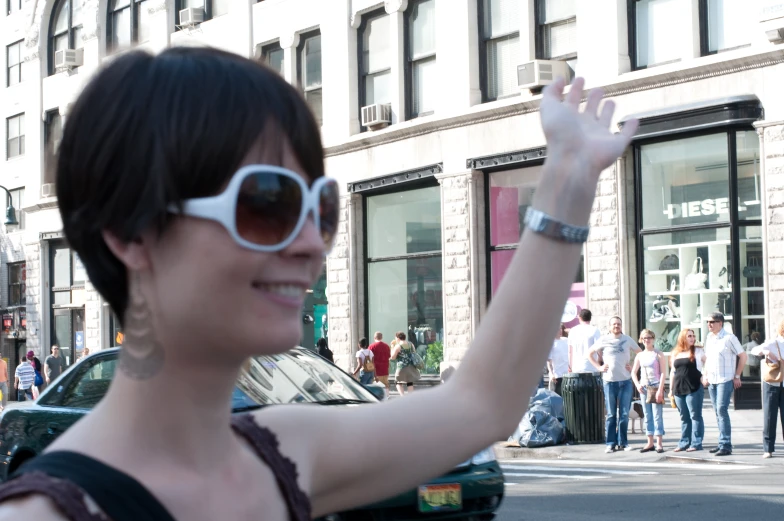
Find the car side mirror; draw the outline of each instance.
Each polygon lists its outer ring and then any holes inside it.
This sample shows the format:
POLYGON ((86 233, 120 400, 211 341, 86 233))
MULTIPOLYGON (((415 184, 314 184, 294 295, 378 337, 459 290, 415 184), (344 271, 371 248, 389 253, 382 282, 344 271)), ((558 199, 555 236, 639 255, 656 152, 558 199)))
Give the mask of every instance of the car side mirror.
POLYGON ((380 401, 384 401, 386 398, 386 392, 384 387, 375 385, 367 385, 364 387, 380 401))

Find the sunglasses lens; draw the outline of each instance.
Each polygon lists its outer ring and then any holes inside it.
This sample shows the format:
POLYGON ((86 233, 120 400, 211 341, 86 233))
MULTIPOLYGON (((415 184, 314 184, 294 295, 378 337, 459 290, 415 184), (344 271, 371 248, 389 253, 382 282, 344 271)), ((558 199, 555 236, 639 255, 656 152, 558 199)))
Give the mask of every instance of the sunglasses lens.
POLYGON ((265 246, 274 246, 286 240, 295 229, 301 213, 303 202, 303 194, 299 184, 293 178, 269 172, 260 172, 248 175, 243 181, 239 190, 236 207, 236 229, 240 237, 254 244, 265 246))
POLYGON ((335 235, 337 231, 339 220, 339 192, 337 182, 332 181, 325 184, 321 189, 319 196, 319 210, 321 233, 325 246, 327 250, 331 249, 335 235))

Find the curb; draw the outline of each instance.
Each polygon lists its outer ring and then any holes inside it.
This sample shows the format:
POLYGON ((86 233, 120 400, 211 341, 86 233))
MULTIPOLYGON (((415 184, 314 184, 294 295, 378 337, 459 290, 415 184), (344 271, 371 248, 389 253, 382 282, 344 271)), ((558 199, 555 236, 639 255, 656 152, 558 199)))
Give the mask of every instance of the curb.
POLYGON ((747 465, 750 463, 739 461, 714 458, 694 458, 683 456, 664 456, 658 461, 663 462, 671 462, 685 464, 685 465, 692 464, 713 464, 718 466, 723 465, 747 465))

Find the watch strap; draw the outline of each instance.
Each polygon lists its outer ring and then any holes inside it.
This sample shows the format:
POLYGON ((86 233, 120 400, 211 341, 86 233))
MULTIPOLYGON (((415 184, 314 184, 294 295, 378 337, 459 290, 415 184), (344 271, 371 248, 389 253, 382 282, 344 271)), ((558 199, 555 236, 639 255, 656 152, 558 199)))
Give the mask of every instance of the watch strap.
POLYGON ((564 223, 539 210, 529 207, 526 212, 524 222, 526 227, 534 232, 556 240, 568 243, 583 243, 587 241, 590 229, 588 226, 576 226, 564 223))

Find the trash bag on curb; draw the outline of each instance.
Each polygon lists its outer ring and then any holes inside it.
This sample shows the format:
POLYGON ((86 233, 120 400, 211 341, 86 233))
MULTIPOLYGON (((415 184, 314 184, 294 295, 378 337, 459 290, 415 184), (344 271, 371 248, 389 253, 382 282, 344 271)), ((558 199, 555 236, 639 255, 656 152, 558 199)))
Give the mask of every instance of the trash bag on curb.
POLYGON ((514 433, 508 441, 516 441, 523 447, 534 448, 560 444, 564 441, 565 431, 565 424, 563 416, 563 399, 555 393, 546 389, 539 389, 530 402, 529 409, 525 414, 514 433))

